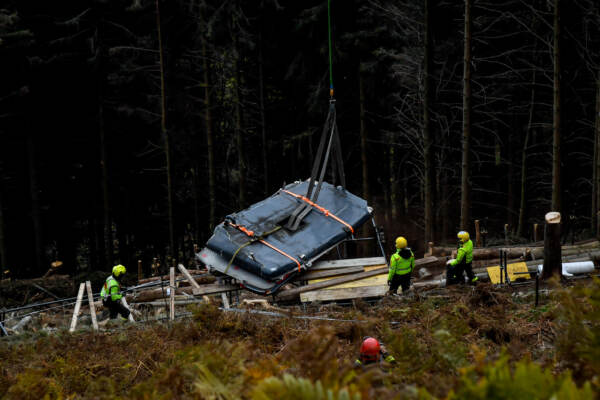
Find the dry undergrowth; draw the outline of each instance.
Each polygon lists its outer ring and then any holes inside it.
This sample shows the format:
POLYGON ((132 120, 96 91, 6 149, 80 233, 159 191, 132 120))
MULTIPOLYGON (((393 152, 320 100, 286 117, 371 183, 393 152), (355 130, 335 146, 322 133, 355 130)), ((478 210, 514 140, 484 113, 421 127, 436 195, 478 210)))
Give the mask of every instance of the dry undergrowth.
POLYGON ((291 318, 275 318, 253 314, 223 313, 209 303, 195 308, 193 320, 179 322, 173 325, 134 326, 98 334, 86 333, 37 336, 18 343, 0 342, 0 397, 11 399, 72 398, 138 398, 259 399, 442 398, 446 397, 467 398, 513 398, 516 390, 527 391, 539 385, 532 398, 592 398, 592 389, 597 390, 598 354, 600 312, 597 308, 600 297, 600 284, 594 283, 584 288, 565 290, 536 309, 532 308, 530 299, 522 303, 514 301, 511 293, 483 285, 450 289, 438 296, 423 297, 416 294, 413 299, 386 299, 375 305, 356 303, 354 307, 323 307, 329 317, 357 320, 361 322, 310 321, 291 318), (352 367, 362 336, 377 336, 398 360, 384 372, 379 369, 357 370, 352 367))

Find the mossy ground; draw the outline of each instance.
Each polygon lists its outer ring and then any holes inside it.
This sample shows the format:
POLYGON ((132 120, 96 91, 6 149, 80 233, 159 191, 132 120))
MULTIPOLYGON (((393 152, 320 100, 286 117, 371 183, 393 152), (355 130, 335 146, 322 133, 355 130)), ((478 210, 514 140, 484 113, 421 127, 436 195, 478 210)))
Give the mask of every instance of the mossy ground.
POLYGON ((118 398, 278 399, 483 398, 592 398, 598 391, 600 328, 600 283, 595 281, 572 288, 557 290, 535 310, 530 299, 516 301, 511 292, 486 286, 449 289, 441 296, 415 297, 409 300, 386 299, 375 305, 357 303, 353 308, 332 308, 327 315, 361 322, 339 322, 276 318, 254 314, 224 313, 210 303, 193 308, 194 318, 169 325, 127 326, 109 332, 41 335, 17 342, 0 341, 0 397, 9 399, 118 398), (375 336, 384 342, 398 362, 385 369, 355 370, 353 366, 362 337, 375 336))

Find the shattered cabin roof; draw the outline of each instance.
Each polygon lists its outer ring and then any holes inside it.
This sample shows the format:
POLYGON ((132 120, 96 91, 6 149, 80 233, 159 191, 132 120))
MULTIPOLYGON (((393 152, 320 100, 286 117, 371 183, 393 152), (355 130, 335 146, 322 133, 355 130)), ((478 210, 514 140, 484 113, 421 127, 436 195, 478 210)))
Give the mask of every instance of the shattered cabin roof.
MULTIPOLYGON (((250 237, 226 222, 229 221, 253 232, 257 237, 280 226, 281 228, 264 238, 266 242, 289 255, 302 265, 351 236, 350 229, 342 223, 314 208, 306 216, 296 231, 288 230, 285 225, 293 211, 305 201, 284 192, 284 190, 304 196, 307 191, 308 181, 291 183, 266 199, 249 207, 245 210, 227 216, 226 221, 218 225, 206 246, 215 252, 228 263, 238 250, 232 268, 240 268, 267 281, 276 282, 298 268, 298 264, 294 261, 270 247, 257 241, 239 249, 250 241, 250 237)), ((370 218, 366 201, 352 194, 340 186, 334 187, 324 181, 316 203, 348 224, 355 230, 370 218)))

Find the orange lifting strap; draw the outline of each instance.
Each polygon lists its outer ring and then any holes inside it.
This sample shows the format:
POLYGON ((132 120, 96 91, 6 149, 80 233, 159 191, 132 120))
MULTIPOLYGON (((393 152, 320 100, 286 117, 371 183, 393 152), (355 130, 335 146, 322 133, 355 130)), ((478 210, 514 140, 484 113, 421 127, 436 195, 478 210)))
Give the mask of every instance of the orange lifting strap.
POLYGON ((292 192, 282 189, 282 191, 292 196, 302 200, 320 211, 327 217, 330 217, 349 228, 352 234, 354 234, 354 230, 352 226, 335 215, 328 210, 320 206, 304 196, 296 194, 292 192))
MULTIPOLYGON (((259 239, 258 241, 295 262, 297 264, 299 273, 301 270, 301 264, 293 257, 281 250, 262 239, 259 239)), ((256 238, 254 231, 248 229, 240 225, 235 224, 228 221, 228 225, 229 225, 239 230, 248 236, 252 238, 256 238)))

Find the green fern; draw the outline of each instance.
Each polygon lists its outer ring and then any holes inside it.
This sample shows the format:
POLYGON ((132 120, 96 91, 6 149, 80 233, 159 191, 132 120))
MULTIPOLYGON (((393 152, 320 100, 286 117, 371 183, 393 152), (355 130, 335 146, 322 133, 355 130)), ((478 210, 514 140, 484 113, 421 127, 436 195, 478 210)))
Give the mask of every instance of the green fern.
POLYGON ((257 385, 252 393, 251 398, 254 400, 360 400, 361 396, 357 392, 352 395, 345 389, 337 391, 330 389, 324 389, 320 381, 313 383, 309 380, 304 378, 299 378, 286 374, 281 378, 272 377, 264 380, 257 385))
POLYGON ((549 369, 542 369, 539 365, 527 360, 518 362, 511 372, 507 356, 503 356, 494 363, 482 366, 476 365, 465 369, 462 374, 459 389, 448 396, 449 399, 473 400, 486 399, 518 399, 543 400, 547 399, 558 400, 593 400, 593 394, 590 385, 586 383, 581 389, 577 388, 570 375, 566 374, 555 377, 549 369))

